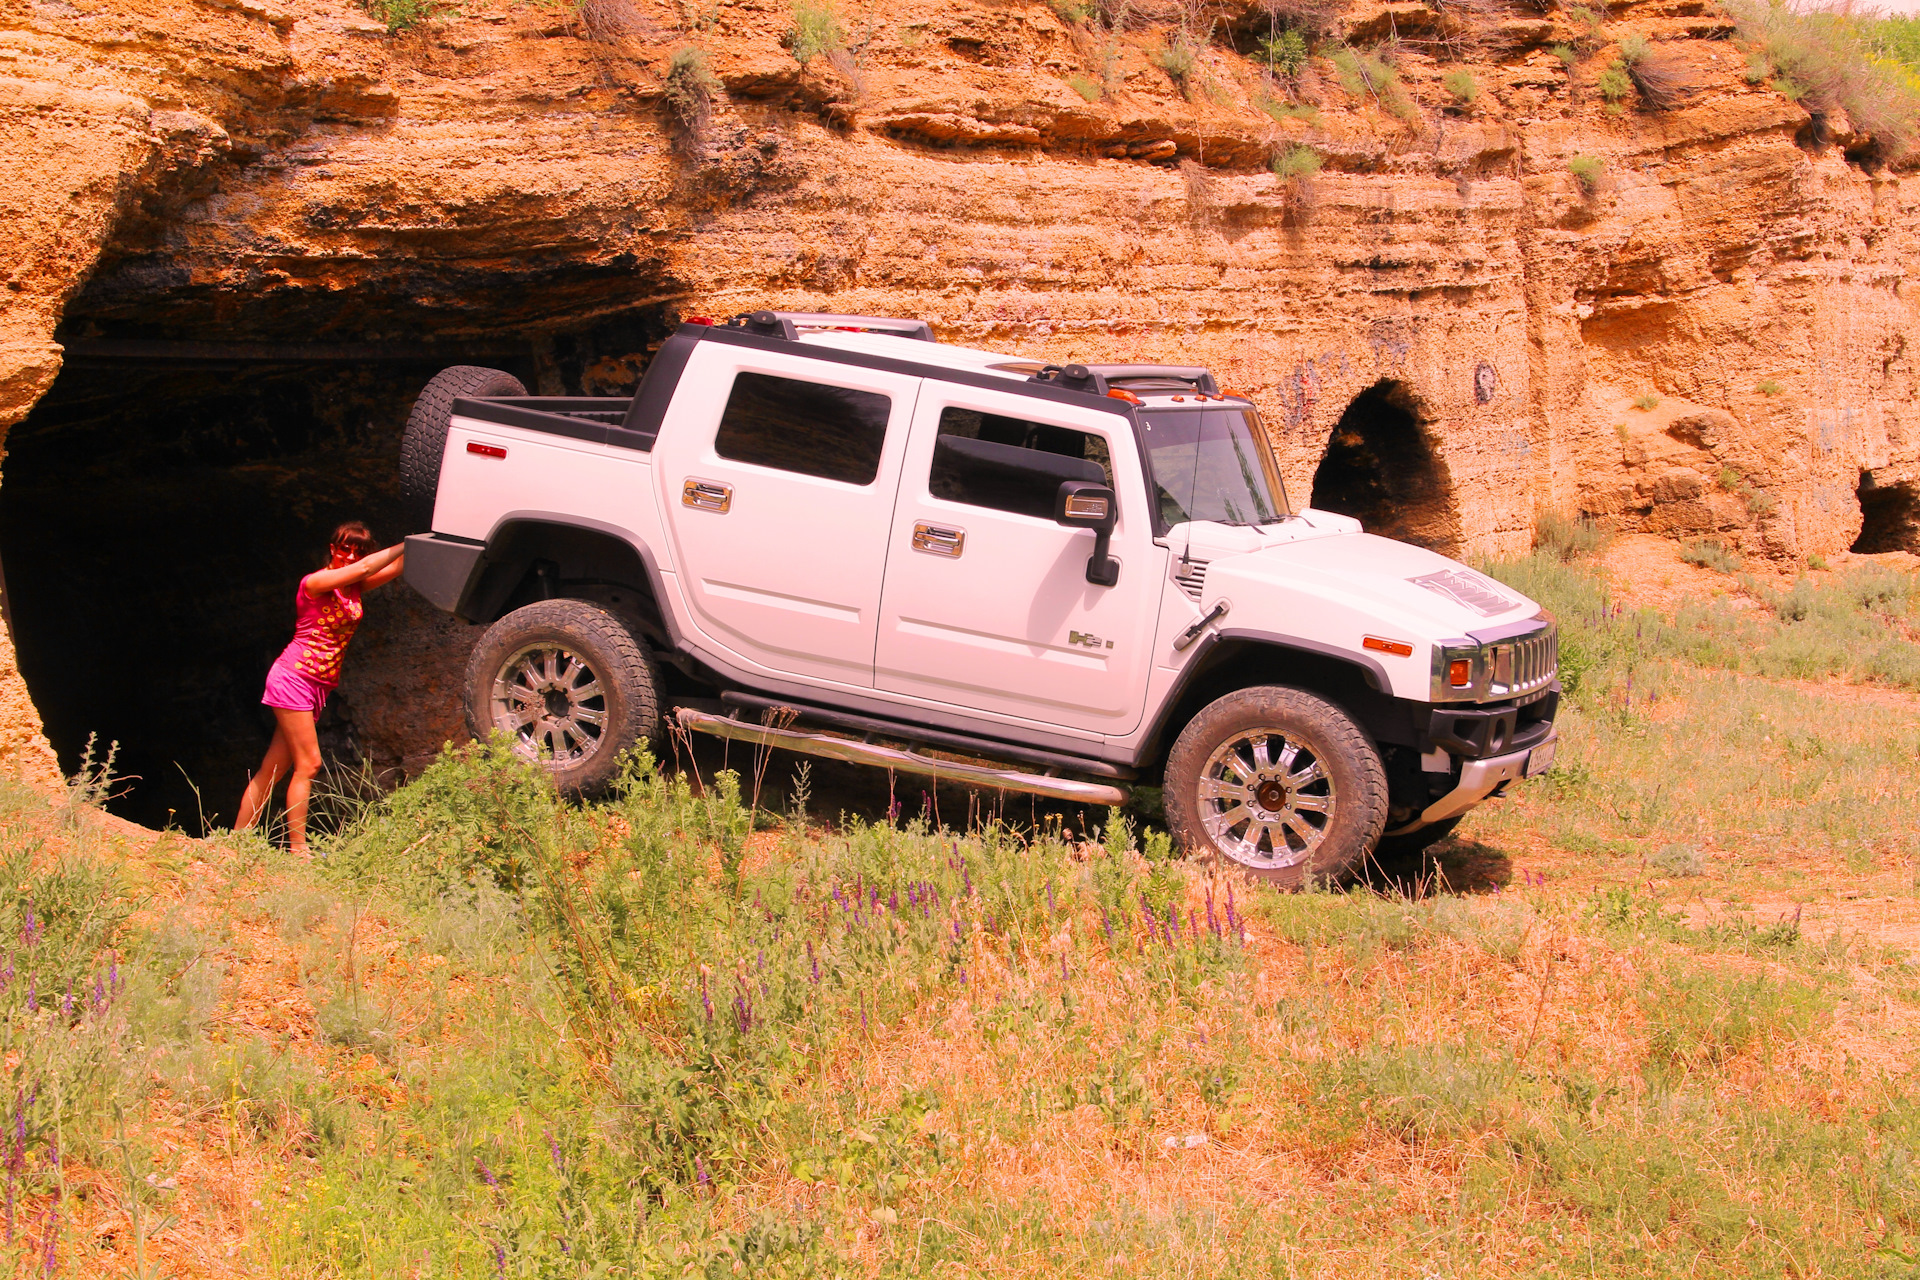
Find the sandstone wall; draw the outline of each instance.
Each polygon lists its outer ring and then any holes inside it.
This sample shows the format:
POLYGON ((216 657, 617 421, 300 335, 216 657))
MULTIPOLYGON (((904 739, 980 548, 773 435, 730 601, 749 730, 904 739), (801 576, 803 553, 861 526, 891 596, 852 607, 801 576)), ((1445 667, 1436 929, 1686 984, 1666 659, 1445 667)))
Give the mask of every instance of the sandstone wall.
MULTIPOLYGON (((398 37, 330 0, 6 0, 0 11, 0 154, 8 305, 0 322, 0 426, 21 420, 61 367, 55 327, 83 312, 87 332, 264 341, 564 334, 650 304, 714 315, 760 306, 925 315, 943 336, 1057 359, 1204 362, 1261 402, 1293 492, 1303 501, 1333 425, 1356 394, 1389 379, 1415 407, 1443 465, 1465 554, 1523 549, 1541 511, 1585 509, 1624 527, 1725 538, 1755 555, 1802 556, 1845 549, 1861 527, 1856 485, 1920 480, 1907 264, 1920 240, 1912 178, 1850 164, 1837 145, 1811 146, 1806 111, 1744 78, 1724 20, 1695 0, 1616 5, 1609 32, 1644 32, 1691 70, 1693 89, 1675 110, 1609 112, 1594 86, 1605 52, 1566 72, 1548 47, 1572 34, 1563 11, 1487 12, 1460 28, 1422 4, 1354 5, 1345 21, 1357 44, 1400 33, 1410 119, 1343 92, 1323 64, 1296 88, 1318 117, 1278 118, 1259 109, 1276 91, 1250 62, 1215 44, 1182 90, 1149 60, 1173 14, 1111 40, 1065 24, 1044 4, 892 0, 841 9, 853 54, 801 67, 780 43, 791 9, 771 0, 595 7, 616 29, 591 32, 569 11, 481 0, 398 37), (690 128, 661 103, 670 56, 697 44, 722 85, 707 119, 690 128), (1328 162, 1312 179, 1284 183, 1265 167, 1277 146, 1309 142, 1328 162), (1482 93, 1463 109, 1438 81, 1468 55, 1482 93), (1590 192, 1568 170, 1572 155, 1602 157, 1606 174, 1590 192), (1091 103, 1067 79, 1105 72, 1106 91, 1091 103)), ((31 705, 0 649, 0 742, 38 744, 31 705)), ((612 353, 602 372, 616 383, 645 355, 612 353)), ((1229 7, 1221 30, 1264 21, 1229 7)))

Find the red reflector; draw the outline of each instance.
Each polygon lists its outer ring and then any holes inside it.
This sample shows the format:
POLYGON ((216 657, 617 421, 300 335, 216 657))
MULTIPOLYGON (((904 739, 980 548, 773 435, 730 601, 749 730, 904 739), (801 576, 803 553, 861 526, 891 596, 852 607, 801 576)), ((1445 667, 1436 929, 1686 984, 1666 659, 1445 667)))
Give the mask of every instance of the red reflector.
POLYGON ((1367 635, 1363 640, 1363 648, 1399 656, 1410 656, 1413 651, 1412 644, 1367 635))
POLYGON ((714 323, 712 318, 707 316, 690 316, 685 318, 684 322, 690 324, 711 326, 714 323))
POLYGON ((506 448, 474 441, 469 441, 466 446, 467 452, 481 456, 504 459, 507 455, 506 448))

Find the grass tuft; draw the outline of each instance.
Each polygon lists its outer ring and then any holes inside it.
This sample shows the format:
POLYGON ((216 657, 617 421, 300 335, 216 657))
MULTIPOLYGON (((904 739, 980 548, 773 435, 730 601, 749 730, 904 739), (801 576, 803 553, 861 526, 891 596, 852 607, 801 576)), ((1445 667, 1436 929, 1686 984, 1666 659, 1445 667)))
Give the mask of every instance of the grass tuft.
POLYGON ((1605 172, 1605 161, 1601 157, 1590 155, 1577 155, 1570 158, 1567 163, 1568 172, 1573 176, 1584 194, 1589 197, 1597 192, 1605 172))
POLYGON ((796 0, 793 10, 793 24, 783 39, 802 68, 818 57, 829 57, 845 49, 845 32, 828 0, 796 0))
POLYGON ((1447 73, 1442 79, 1442 85, 1455 100, 1463 106, 1470 106, 1476 99, 1479 93, 1479 87, 1473 75, 1465 69, 1456 69, 1447 73))
POLYGON ((1310 145, 1293 143, 1275 151, 1271 164, 1272 170, 1282 181, 1300 181, 1311 177, 1320 171, 1324 164, 1324 156, 1310 145))

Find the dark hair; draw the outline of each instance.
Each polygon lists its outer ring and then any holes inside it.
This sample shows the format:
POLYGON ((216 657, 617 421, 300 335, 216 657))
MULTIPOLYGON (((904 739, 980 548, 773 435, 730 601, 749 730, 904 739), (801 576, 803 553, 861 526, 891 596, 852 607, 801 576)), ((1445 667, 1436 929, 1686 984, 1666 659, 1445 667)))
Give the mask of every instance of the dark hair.
POLYGON ((360 557, 377 548, 377 541, 372 533, 364 523, 356 520, 343 522, 334 530, 328 548, 341 547, 351 548, 360 557))

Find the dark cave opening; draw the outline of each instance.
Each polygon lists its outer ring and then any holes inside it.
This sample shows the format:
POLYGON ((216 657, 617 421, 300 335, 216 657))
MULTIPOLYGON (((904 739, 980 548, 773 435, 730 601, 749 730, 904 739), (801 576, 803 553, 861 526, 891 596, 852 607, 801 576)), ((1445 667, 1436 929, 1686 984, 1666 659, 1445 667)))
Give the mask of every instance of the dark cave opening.
MULTIPOLYGON (((581 333, 410 343, 294 345, 166 336, 63 332, 69 358, 49 392, 9 434, 0 502, 0 556, 19 665, 64 770, 73 773, 92 735, 98 755, 117 741, 116 773, 126 779, 109 808, 138 823, 200 831, 203 818, 224 825, 273 731, 272 715, 259 701, 266 669, 291 636, 296 582, 319 564, 327 534, 341 519, 363 518, 385 543, 419 531, 400 526, 396 456, 405 418, 422 384, 448 363, 478 363, 506 369, 545 394, 627 394, 669 325, 658 308, 600 320, 581 333)), ((473 630, 436 612, 401 582, 372 595, 342 683, 319 724, 330 765, 412 771, 460 729, 458 679, 473 630)))
POLYGON ((1417 401, 1403 384, 1384 379, 1354 397, 1336 425, 1312 481, 1311 507, 1357 517, 1366 531, 1452 554, 1460 547, 1460 529, 1447 468, 1434 451, 1417 401))
POLYGON ((1856 493, 1862 514, 1862 529, 1849 550, 1869 554, 1896 551, 1920 552, 1920 488, 1912 482, 1877 483, 1871 471, 1862 470, 1856 493))

